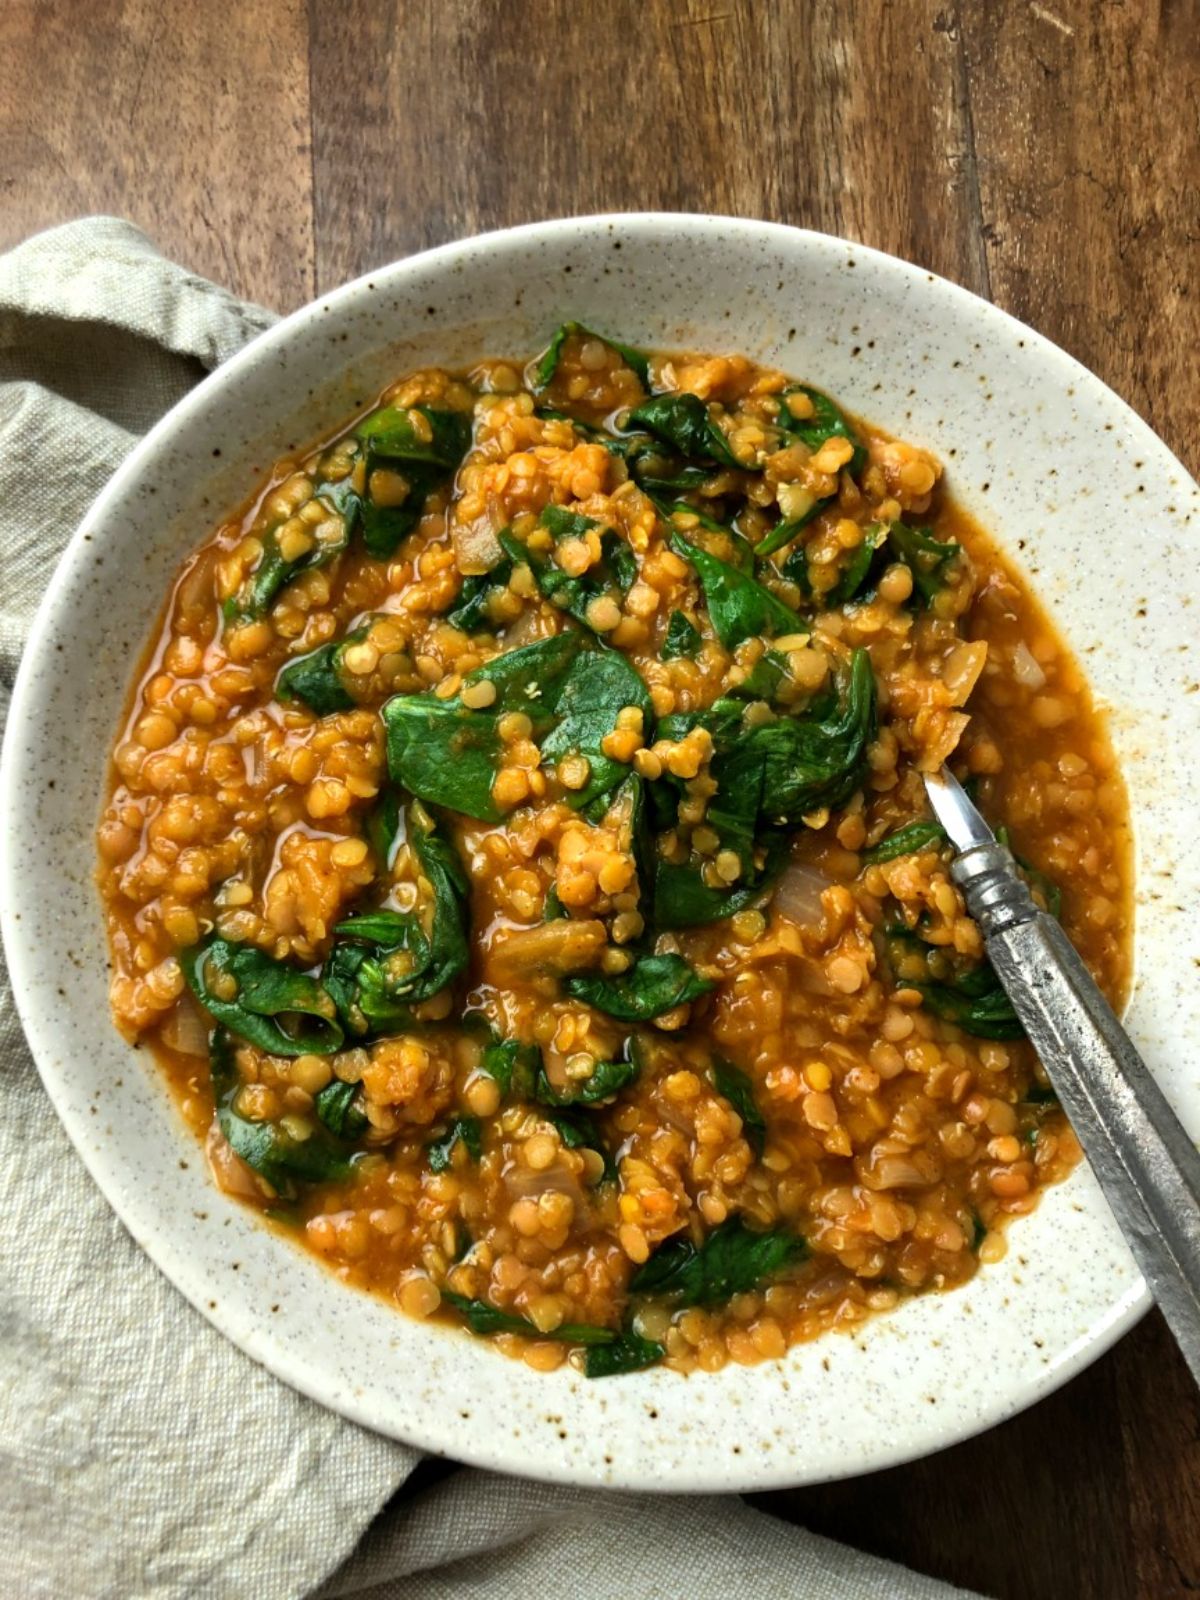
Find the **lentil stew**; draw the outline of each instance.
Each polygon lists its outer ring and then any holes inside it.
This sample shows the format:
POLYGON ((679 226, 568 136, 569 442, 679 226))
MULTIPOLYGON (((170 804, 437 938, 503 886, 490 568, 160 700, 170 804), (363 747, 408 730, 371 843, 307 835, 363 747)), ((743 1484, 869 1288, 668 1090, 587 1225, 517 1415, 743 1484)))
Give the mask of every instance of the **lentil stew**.
POLYGON ((385 1294, 410 1316, 451 1318, 543 1371, 570 1360, 596 1378, 661 1362, 682 1371, 760 1360, 924 1290, 954 1287, 1004 1251, 1004 1227, 1078 1160, 1078 1147, 989 965, 948 870, 948 846, 925 804, 920 774, 948 762, 996 824, 1114 1002, 1127 985, 1131 888, 1124 788, 1083 678, 1024 582, 946 492, 934 457, 845 415, 826 394, 735 356, 649 356, 569 322, 525 369, 506 361, 408 374, 328 444, 277 464, 264 491, 190 558, 176 583, 118 744, 99 840, 117 1026, 153 1047, 207 1151, 215 1180, 320 1255, 346 1282, 385 1294))

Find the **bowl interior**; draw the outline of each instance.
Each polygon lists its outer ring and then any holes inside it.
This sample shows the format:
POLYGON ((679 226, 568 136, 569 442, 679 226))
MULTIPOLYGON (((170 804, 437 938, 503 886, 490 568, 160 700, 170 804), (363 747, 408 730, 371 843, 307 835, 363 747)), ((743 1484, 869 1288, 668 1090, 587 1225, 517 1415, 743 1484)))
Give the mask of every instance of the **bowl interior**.
POLYGON ((1188 802, 1200 785, 1200 693, 1186 583, 1200 493, 1168 451, 1107 388, 1030 330, 928 273, 838 240, 758 223, 678 216, 579 219, 496 234, 414 258, 340 290, 291 317, 202 385, 140 446, 85 519, 54 579, 21 670, 4 758, 3 924, 19 1006, 45 1082, 81 1154, 126 1224, 177 1286, 232 1339, 283 1379, 367 1426, 481 1465, 549 1478, 641 1488, 732 1489, 810 1481, 877 1468, 953 1441, 1029 1403, 1093 1357, 1146 1306, 1145 1291, 1089 1173, 1080 1170, 1011 1231, 1007 1258, 952 1295, 923 1297, 855 1332, 793 1349, 783 1362, 688 1379, 661 1370, 591 1385, 567 1369, 541 1376, 456 1332, 423 1326, 341 1284, 214 1189, 150 1062, 105 1026, 107 973, 92 842, 107 758, 135 664, 178 563, 291 445, 304 445, 410 367, 533 353, 562 318, 573 315, 634 344, 744 352, 828 389, 853 410, 942 456, 953 489, 1028 573, 1106 704, 1130 791, 1137 834, 1137 983, 1127 1020, 1135 1039, 1193 1132, 1200 1132, 1196 1013, 1180 1003, 1200 962, 1200 934, 1192 917, 1200 859, 1188 802), (64 949, 73 967, 67 994, 60 989, 64 949))

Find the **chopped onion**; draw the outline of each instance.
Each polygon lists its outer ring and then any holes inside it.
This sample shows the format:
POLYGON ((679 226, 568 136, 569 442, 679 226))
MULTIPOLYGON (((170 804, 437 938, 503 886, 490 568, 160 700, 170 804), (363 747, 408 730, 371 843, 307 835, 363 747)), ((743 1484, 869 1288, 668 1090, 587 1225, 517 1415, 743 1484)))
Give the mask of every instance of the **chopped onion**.
POLYGON ((209 1035, 210 1023, 191 996, 186 994, 176 1005, 162 1026, 160 1033, 163 1042, 168 1048, 188 1056, 207 1057, 209 1050, 209 1035))
POLYGON ((525 606, 514 623, 505 630, 503 648, 505 652, 536 641, 545 636, 545 626, 538 606, 525 606))
POLYGON ((960 707, 966 703, 983 669, 987 657, 988 645, 982 641, 960 643, 950 652, 943 665, 941 677, 951 695, 951 704, 960 707))
POLYGON ((510 1167, 504 1174, 504 1184, 509 1194, 515 1198, 538 1198, 542 1193, 557 1192, 569 1195, 580 1215, 586 1213, 587 1201, 584 1192, 574 1175, 560 1164, 544 1170, 510 1167))
POLYGON ((273 1194, 269 1185, 254 1172, 231 1148, 214 1120, 206 1139, 205 1150, 211 1172, 218 1187, 225 1193, 261 1204, 273 1194))
POLYGON ((457 564, 461 572, 466 575, 479 575, 487 572, 501 560, 503 554, 495 530, 486 514, 466 524, 454 524, 452 534, 457 564))
POLYGON ((1025 688, 1035 692, 1041 690, 1047 682, 1046 674, 1024 641, 1019 641, 1013 651, 1012 659, 1014 678, 1025 688))
POLYGON ((777 884, 772 904, 777 911, 789 921, 801 927, 810 927, 819 924, 823 918, 822 895, 832 884, 833 880, 823 873, 800 862, 793 862, 784 871, 777 884))

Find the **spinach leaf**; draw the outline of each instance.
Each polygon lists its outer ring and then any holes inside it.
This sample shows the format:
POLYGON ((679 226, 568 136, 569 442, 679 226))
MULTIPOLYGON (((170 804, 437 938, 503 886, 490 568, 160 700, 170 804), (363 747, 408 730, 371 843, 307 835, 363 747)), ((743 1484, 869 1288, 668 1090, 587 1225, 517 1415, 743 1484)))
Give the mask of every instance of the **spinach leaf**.
POLYGON ((575 630, 567 631, 499 655, 464 677, 464 686, 488 680, 496 687, 497 697, 492 708, 493 715, 516 711, 529 715, 535 724, 547 723, 554 713, 564 684, 585 644, 585 638, 575 630))
POLYGON ((867 749, 876 734, 876 700, 874 676, 867 650, 856 649, 838 702, 800 715, 781 717, 751 730, 725 763, 713 762, 712 771, 720 786, 744 779, 740 776, 755 760, 763 763, 762 814, 767 819, 796 823, 819 808, 842 805, 856 789, 865 770, 867 749))
POLYGON ((446 615, 447 622, 468 635, 483 631, 490 622, 488 610, 489 598, 493 590, 506 587, 513 571, 513 562, 506 557, 486 573, 467 576, 464 580, 456 604, 446 615))
POLYGON ((481 1069, 496 1081, 503 1097, 524 1100, 532 1099, 542 1068, 541 1050, 536 1043, 526 1044, 514 1039, 500 1039, 496 1038, 485 1048, 480 1064, 481 1069))
POLYGON ((765 859, 755 875, 755 881, 726 888, 710 887, 704 882, 701 864, 689 862, 678 864, 659 859, 654 885, 653 920, 657 929, 668 930, 701 925, 732 916, 742 910, 761 905, 767 899, 772 881, 782 869, 790 845, 786 833, 771 832, 764 835, 765 859))
POLYGON ((650 497, 668 530, 688 538, 711 556, 753 577, 755 568, 755 553, 748 539, 731 524, 720 521, 707 510, 686 500, 665 498, 650 492, 650 497))
POLYGON ((622 783, 629 774, 629 766, 603 754, 601 741, 615 729, 618 712, 627 707, 641 709, 647 730, 652 720, 652 703, 644 681, 625 656, 607 647, 579 654, 562 683, 555 706, 559 721, 541 743, 542 760, 557 763, 570 754, 580 754, 588 759, 590 771, 586 785, 571 794, 571 803, 577 807, 587 806, 622 783))
POLYGON ((403 842, 407 835, 406 817, 402 814, 398 793, 388 788, 367 817, 365 831, 370 845, 381 868, 389 872, 393 864, 398 845, 403 842))
POLYGON ((725 467, 740 468, 741 464, 732 452, 725 434, 712 418, 708 406, 698 396, 688 393, 668 393, 654 396, 630 411, 628 424, 647 430, 688 460, 710 461, 725 467))
MULTIPOLYGON (((624 457, 635 480, 643 490, 653 498, 674 494, 697 491, 709 483, 719 469, 711 466, 705 467, 684 465, 674 458, 663 457, 659 443, 651 440, 649 449, 645 446, 628 452, 624 457)), ((628 436, 631 441, 645 441, 651 439, 649 435, 637 434, 628 436)))
POLYGON ((687 1238, 674 1238, 661 1245, 634 1274, 628 1287, 633 1295, 671 1296, 680 1307, 716 1305, 755 1288, 803 1260, 807 1253, 806 1241, 781 1226, 760 1232, 750 1228, 740 1217, 734 1216, 706 1236, 698 1246, 687 1238))
MULTIPOLYGON (((830 609, 864 598, 874 590, 875 582, 886 562, 887 527, 882 524, 872 524, 863 530, 863 540, 849 555, 835 584, 821 595, 821 606, 830 609)), ((783 576, 798 584, 806 595, 812 597, 814 591, 806 547, 796 547, 783 565, 783 576)))
POLYGON ((1022 1103, 1037 1106, 1057 1107, 1060 1103, 1056 1092, 1050 1085, 1043 1085, 1035 1080, 1022 1097, 1022 1103))
POLYGON ((586 1349, 584 1360, 584 1373, 587 1378, 594 1379, 623 1374, 643 1369, 660 1361, 665 1354, 665 1346, 642 1337, 631 1330, 623 1330, 612 1343, 593 1345, 586 1349))
POLYGON ((236 592, 224 602, 222 609, 225 622, 235 624, 260 619, 267 614, 281 590, 303 571, 328 564, 346 549, 361 519, 362 504, 348 477, 335 484, 318 485, 314 498, 329 514, 329 524, 340 523, 340 528, 332 537, 316 538, 310 548, 299 556, 285 557, 279 546, 279 535, 287 519, 268 529, 262 538, 262 554, 256 567, 243 581, 236 592))
POLYGON ((368 1119, 361 1107, 358 1085, 335 1078, 314 1097, 314 1108, 319 1119, 331 1133, 343 1138, 354 1139, 363 1133, 368 1125, 368 1119))
POLYGON ((228 1034, 220 1027, 214 1033, 211 1048, 210 1067, 218 1124, 231 1149, 270 1184, 279 1196, 287 1200, 295 1196, 297 1184, 345 1179, 350 1175, 352 1150, 318 1127, 304 1140, 295 1139, 281 1123, 251 1121, 240 1114, 235 1106, 242 1086, 228 1034))
POLYGON ((883 930, 888 963, 900 986, 919 991, 926 1007, 933 1015, 955 1024, 972 1036, 998 1040, 1011 1040, 1025 1037, 1024 1029, 990 962, 985 959, 974 966, 962 968, 945 977, 935 977, 927 970, 932 948, 905 927, 893 926, 883 930), (925 970, 913 975, 914 964, 925 970))
POLYGON ((546 1119, 556 1130, 563 1148, 568 1149, 590 1148, 600 1155, 605 1164, 597 1185, 617 1178, 617 1167, 610 1153, 604 1145, 595 1126, 595 1118, 584 1109, 568 1108, 546 1108, 544 1114, 546 1119))
POLYGON ((726 1059, 716 1056, 713 1060, 713 1080, 718 1093, 730 1103, 741 1118, 743 1125, 743 1134, 757 1157, 761 1158, 765 1144, 766 1124, 756 1102, 751 1080, 747 1074, 726 1059))
MULTIPOLYGON (((548 558, 530 549, 507 530, 498 536, 507 559, 512 565, 527 564, 544 598, 585 626, 592 628, 587 612, 594 601, 604 596, 624 596, 637 578, 637 560, 630 546, 614 530, 608 529, 601 536, 601 559, 582 575, 572 576, 548 558)), ((583 537, 588 530, 600 526, 596 520, 555 507, 546 507, 540 519, 540 525, 553 531, 555 539, 583 537)))
POLYGON ((947 842, 947 835, 939 823, 932 820, 915 821, 887 835, 874 846, 862 853, 862 861, 865 866, 884 863, 908 854, 917 853, 935 846, 939 848, 947 842))
POLYGON ((715 987, 714 981, 700 978, 686 960, 678 954, 640 955, 631 967, 621 974, 582 973, 567 978, 563 985, 568 994, 623 1022, 644 1023, 695 1000, 715 987))
POLYGON ((695 657, 701 646, 702 640, 700 632, 681 610, 674 610, 670 617, 661 652, 661 659, 668 660, 684 657, 691 659, 695 657))
POLYGON ((466 967, 470 955, 466 929, 470 886, 452 843, 434 832, 433 824, 421 808, 413 806, 408 816, 408 841, 433 897, 427 918, 414 911, 379 910, 347 919, 335 927, 335 939, 322 976, 346 1029, 359 1036, 408 1025, 412 1007, 440 992, 466 967))
POLYGON ((363 642, 369 629, 363 625, 339 641, 332 641, 286 664, 276 678, 276 698, 285 703, 300 702, 320 716, 353 709, 356 703, 344 686, 343 671, 345 651, 351 644, 363 642))
POLYGON ((385 406, 361 421, 355 431, 366 452, 367 491, 360 508, 363 542, 368 554, 379 560, 389 560, 404 537, 417 525, 429 493, 443 483, 461 462, 471 443, 471 420, 466 414, 441 410, 422 405, 410 408, 385 406), (409 490, 398 505, 378 504, 372 495, 372 475, 380 464, 401 474, 409 490))
POLYGON ((432 1142, 426 1147, 430 1169, 435 1173, 443 1173, 451 1167, 455 1145, 461 1142, 473 1162, 478 1162, 482 1152, 482 1125, 478 1118, 460 1115, 452 1120, 446 1133, 439 1139, 432 1142))
POLYGON ((894 522, 887 530, 887 542, 896 559, 908 566, 912 575, 915 593, 927 606, 947 584, 946 568, 961 552, 961 546, 952 542, 939 542, 926 530, 911 528, 901 522, 894 522))
POLYGON ((987 1226, 977 1212, 972 1209, 970 1216, 972 1234, 969 1247, 973 1253, 977 1253, 988 1232, 987 1226))
POLYGON ((369 455, 391 462, 432 466, 448 471, 456 470, 470 446, 472 430, 470 417, 464 413, 442 410, 423 405, 408 408, 389 405, 378 409, 363 419, 354 430, 356 436, 365 446, 369 455))
POLYGON ((310 1054, 331 1054, 341 1047, 344 1037, 331 997, 315 978, 270 957, 253 945, 229 941, 215 935, 179 955, 185 979, 202 1006, 228 1030, 271 1054, 288 1057, 310 1054), (235 984, 236 992, 228 999, 215 992, 235 984))
POLYGON ((532 386, 537 393, 551 385, 556 374, 566 340, 572 336, 598 340, 616 353, 635 372, 644 389, 650 390, 649 359, 644 353, 609 338, 577 322, 567 321, 558 328, 540 359, 534 373, 532 386))
POLYGON ((774 650, 766 650, 741 682, 729 690, 730 695, 741 699, 773 701, 789 672, 788 663, 780 653, 774 650))
POLYGON ((636 866, 639 891, 647 895, 654 878, 655 864, 654 843, 650 828, 644 780, 637 773, 630 773, 613 796, 606 813, 607 819, 616 826, 619 848, 632 855, 636 866))
POLYGON ((788 634, 807 630, 801 619, 755 579, 713 556, 676 532, 670 539, 672 548, 695 566, 704 590, 705 603, 715 631, 724 647, 731 651, 748 638, 764 635, 788 634))
POLYGON ((547 890, 543 906, 542 919, 545 922, 560 920, 566 918, 568 914, 560 899, 556 885, 552 883, 547 890))
POLYGON ((462 1315, 472 1333, 483 1336, 501 1333, 513 1333, 539 1339, 550 1339, 574 1345, 599 1346, 613 1344, 619 1336, 612 1330, 584 1324, 562 1324, 552 1332, 544 1333, 526 1318, 502 1311, 479 1299, 473 1299, 442 1289, 442 1299, 462 1315))
POLYGON ((541 1104, 552 1107, 595 1105, 610 1099, 639 1076, 639 1068, 636 1059, 618 1061, 600 1061, 596 1063, 592 1075, 586 1079, 573 1081, 560 1091, 551 1084, 543 1066, 539 1071, 534 1097, 541 1104))
POLYGON ((790 385, 780 393, 779 424, 787 434, 800 440, 815 452, 832 437, 844 437, 853 445, 854 453, 849 464, 852 477, 858 478, 867 462, 867 453, 858 436, 841 411, 828 396, 806 385, 790 385), (788 408, 787 397, 795 394, 806 396, 812 404, 812 415, 804 419, 797 419, 788 408))
POLYGON ((392 778, 422 800, 489 822, 500 821, 503 814, 492 799, 492 786, 501 761, 502 745, 497 729, 498 716, 510 711, 524 711, 542 731, 550 725, 563 681, 582 646, 583 637, 573 630, 503 654, 466 676, 466 686, 486 679, 494 684, 498 696, 487 711, 471 711, 457 699, 441 701, 431 694, 393 696, 380 711, 386 728, 389 772, 392 778))
MULTIPOLYGON (((792 515, 780 519, 776 524, 754 547, 755 556, 761 558, 771 555, 795 538, 835 497, 818 498, 814 495, 808 495, 809 504, 801 509, 795 510, 792 515)), ((798 500, 803 498, 798 489, 793 489, 793 497, 798 500)))
POLYGON ((826 592, 822 598, 823 605, 827 608, 845 605, 861 597, 877 566, 876 557, 886 540, 886 531, 879 525, 873 525, 864 530, 863 541, 852 551, 834 587, 826 592))

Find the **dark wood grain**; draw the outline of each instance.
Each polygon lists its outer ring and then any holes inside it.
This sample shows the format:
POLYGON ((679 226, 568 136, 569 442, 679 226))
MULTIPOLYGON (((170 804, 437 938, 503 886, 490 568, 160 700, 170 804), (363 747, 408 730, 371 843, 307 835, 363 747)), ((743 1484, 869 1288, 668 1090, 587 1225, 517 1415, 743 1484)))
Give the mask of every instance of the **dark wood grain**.
MULTIPOLYGON (((401 254, 480 230, 549 216, 608 209, 687 209, 762 216, 849 235, 948 275, 1041 328, 1114 385, 1194 468, 1200 463, 1200 282, 1200 7, 1195 0, 945 3, 867 0, 317 0, 163 0, 4 0, 0 7, 0 245, 90 209, 127 214, 188 264, 280 309, 401 254)), ((1152 1316, 1088 1372, 1028 1413, 929 1460, 852 1482, 760 1497, 766 1509, 1005 1600, 1174 1600, 1200 1592, 1200 1404, 1160 1318, 1152 1316)))
POLYGON ((249 297, 291 310, 316 292, 312 223, 307 14, 302 0, 265 0, 258 4, 186 0, 3 0, 0 4, 0 248, 55 222, 98 211, 124 215, 144 228, 167 253, 249 297))

